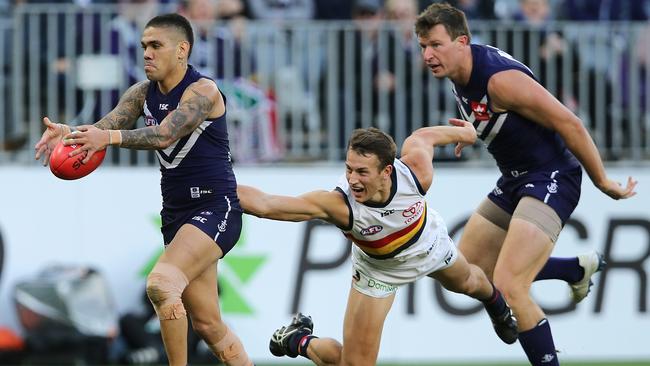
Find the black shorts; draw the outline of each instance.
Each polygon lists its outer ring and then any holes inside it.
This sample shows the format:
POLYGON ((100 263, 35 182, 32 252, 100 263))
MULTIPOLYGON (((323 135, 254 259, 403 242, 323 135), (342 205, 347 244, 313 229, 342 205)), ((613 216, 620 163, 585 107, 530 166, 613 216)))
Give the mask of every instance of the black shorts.
POLYGON ((242 227, 242 210, 238 206, 234 207, 229 204, 228 200, 224 198, 225 204, 217 204, 182 210, 171 210, 163 208, 161 212, 162 224, 161 230, 165 245, 170 244, 180 227, 185 224, 190 224, 195 226, 212 238, 221 249, 224 256, 231 250, 239 239, 242 227))
POLYGON ((502 175, 493 191, 488 195, 489 199, 507 212, 512 215, 520 199, 524 196, 534 197, 551 207, 558 215, 564 225, 576 207, 580 197, 581 190, 582 168, 578 166, 569 168, 564 170, 551 168, 538 171, 530 171, 515 177, 506 175, 502 175))

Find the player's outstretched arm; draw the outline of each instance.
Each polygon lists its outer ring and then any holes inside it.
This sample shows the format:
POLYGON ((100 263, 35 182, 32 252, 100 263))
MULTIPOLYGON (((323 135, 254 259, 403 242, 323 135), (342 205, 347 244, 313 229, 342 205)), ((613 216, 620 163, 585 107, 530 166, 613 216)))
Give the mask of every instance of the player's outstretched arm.
POLYGON ((51 153, 58 143, 63 137, 71 132, 70 127, 64 124, 56 123, 52 122, 48 117, 44 117, 43 122, 46 128, 42 135, 41 139, 35 144, 35 159, 38 160, 42 158, 42 162, 44 166, 48 165, 51 153))
POLYGON ((451 119, 449 123, 453 126, 436 126, 420 128, 412 133, 404 142, 402 147, 400 160, 407 165, 416 176, 422 187, 426 192, 429 188, 433 178, 433 169, 432 162, 434 154, 434 147, 453 143, 469 145, 473 144, 476 140, 476 131, 471 123, 457 119, 451 119))
POLYGON ((344 215, 349 215, 347 212, 347 207, 340 193, 333 191, 312 191, 298 197, 268 194, 254 187, 240 184, 237 191, 241 206, 246 213, 262 218, 284 221, 305 221, 313 219, 320 219, 337 224, 348 224, 346 223, 340 223, 335 216, 342 216, 337 214, 337 211, 346 210, 344 215))
POLYGON ((522 72, 514 70, 507 70, 493 75, 488 84, 488 91, 493 109, 497 111, 508 110, 516 112, 545 127, 554 130, 562 137, 568 148, 581 163, 595 186, 613 199, 629 198, 637 194, 634 190, 637 183, 632 177, 628 178, 627 185, 623 186, 608 177, 598 150, 588 132, 580 119, 560 102, 542 86, 533 79, 522 72))
MULTIPOLYGON (((53 123, 45 116, 44 121, 46 129, 38 143, 35 146, 36 153, 35 157, 37 160, 43 157, 43 165, 47 165, 49 162, 50 153, 59 141, 64 138, 72 140, 67 142, 67 144, 81 143, 89 145, 83 150, 89 150, 89 153, 85 160, 87 162, 95 151, 103 149, 112 142, 117 142, 117 132, 111 135, 112 131, 99 131, 102 130, 118 130, 131 128, 135 123, 142 112, 149 81, 147 80, 136 84, 127 89, 115 108, 92 126, 86 125, 82 125, 77 128, 79 132, 90 132, 84 135, 71 135, 71 128, 65 124, 53 123), (111 141, 113 136, 115 136, 115 141, 111 141)), ((80 153, 82 151, 78 149, 73 155, 80 153)))

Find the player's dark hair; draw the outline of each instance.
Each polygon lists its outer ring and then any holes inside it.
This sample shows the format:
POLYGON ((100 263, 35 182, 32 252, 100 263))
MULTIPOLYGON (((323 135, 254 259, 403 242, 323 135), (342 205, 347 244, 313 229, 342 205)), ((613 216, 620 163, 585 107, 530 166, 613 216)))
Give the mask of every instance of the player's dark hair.
POLYGON ((446 3, 433 3, 424 10, 417 18, 415 24, 415 31, 416 35, 422 37, 426 36, 433 27, 440 24, 444 26, 447 32, 454 41, 458 36, 466 35, 471 42, 471 36, 466 17, 463 11, 456 8, 446 3))
POLYGON ((376 155, 379 161, 379 170, 381 170, 387 166, 393 164, 396 156, 396 144, 391 136, 374 127, 362 129, 356 129, 353 131, 348 144, 348 150, 351 150, 365 156, 372 154, 376 155))
POLYGON ((184 36, 185 40, 189 43, 190 47, 188 54, 188 59, 191 54, 194 42, 194 36, 192 27, 190 23, 186 18, 181 15, 174 13, 159 15, 149 20, 145 27, 145 28, 152 27, 171 27, 175 28, 184 36))

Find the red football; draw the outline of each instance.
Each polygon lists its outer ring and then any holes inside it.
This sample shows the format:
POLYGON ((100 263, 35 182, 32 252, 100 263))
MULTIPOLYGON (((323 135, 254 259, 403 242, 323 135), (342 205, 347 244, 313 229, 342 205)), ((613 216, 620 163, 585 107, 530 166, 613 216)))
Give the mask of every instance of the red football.
POLYGON ((97 151, 86 164, 82 163, 83 159, 86 157, 87 153, 80 154, 70 157, 68 154, 80 146, 75 144, 66 146, 61 140, 51 154, 49 163, 51 172, 59 178, 67 180, 72 180, 81 178, 89 174, 97 168, 102 162, 106 154, 106 150, 97 151))

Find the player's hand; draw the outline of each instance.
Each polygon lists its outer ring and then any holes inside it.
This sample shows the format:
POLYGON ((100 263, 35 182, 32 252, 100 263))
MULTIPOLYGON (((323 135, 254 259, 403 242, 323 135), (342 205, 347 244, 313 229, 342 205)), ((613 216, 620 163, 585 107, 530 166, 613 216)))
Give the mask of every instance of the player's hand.
POLYGON ((49 164, 50 156, 53 150, 66 133, 70 133, 70 128, 66 125, 52 122, 48 117, 44 117, 43 122, 46 128, 42 135, 41 139, 35 144, 35 159, 38 160, 43 158, 42 162, 43 166, 47 166, 49 164))
POLYGON ((477 136, 476 131, 472 123, 460 119, 453 118, 449 119, 449 124, 465 129, 464 130, 462 135, 462 140, 457 143, 454 150, 456 157, 460 157, 463 148, 474 144, 476 140, 477 136))
POLYGON ((629 198, 637 194, 635 190, 634 190, 638 182, 631 177, 628 177, 627 183, 625 187, 624 187, 618 182, 608 179, 598 188, 604 193, 610 197, 617 200, 629 198))
POLYGON ((88 162, 95 152, 100 150, 104 150, 108 144, 109 140, 108 131, 99 129, 92 125, 80 125, 75 132, 65 135, 64 138, 64 145, 70 145, 76 144, 78 145, 83 145, 69 153, 70 157, 87 152, 87 154, 83 161, 84 164, 88 162))

